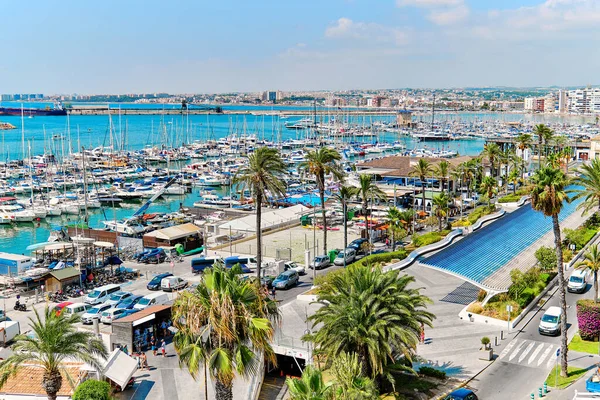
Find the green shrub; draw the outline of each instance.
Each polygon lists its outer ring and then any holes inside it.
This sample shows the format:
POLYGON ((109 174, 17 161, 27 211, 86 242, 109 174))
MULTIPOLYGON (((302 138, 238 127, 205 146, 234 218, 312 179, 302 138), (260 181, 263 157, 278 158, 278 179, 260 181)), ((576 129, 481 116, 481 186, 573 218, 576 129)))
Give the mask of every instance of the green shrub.
POLYGON ((516 194, 512 194, 505 196, 498 199, 498 202, 501 203, 505 203, 518 202, 521 198, 523 196, 516 194))
POLYGON ((446 372, 431 367, 425 366, 420 366, 418 373, 422 375, 440 379, 446 379, 446 372))
POLYGON ((466 227, 471 225, 471 223, 467 218, 464 218, 457 220, 452 223, 452 227, 457 228, 462 227, 466 227))
POLYGON ((496 211, 495 206, 489 206, 486 205, 475 208, 467 218, 470 224, 474 224, 478 219, 484 216, 492 213, 496 211))
POLYGON ((479 302, 483 302, 483 301, 487 295, 487 292, 485 290, 481 289, 480 289, 477 296, 477 301, 479 302))
POLYGON ((413 235, 413 237, 412 241, 415 247, 420 247, 435 243, 441 240, 442 236, 440 232, 431 232, 421 235, 413 235))
POLYGON ((555 250, 549 247, 543 246, 536 250, 535 255, 540 267, 543 271, 547 271, 555 269, 557 265, 557 258, 555 250))
POLYGON ((588 218, 584 224, 585 228, 592 229, 596 229, 600 228, 600 214, 596 212, 589 218, 588 218))
POLYGON ((565 242, 575 244, 577 250, 582 249, 593 237, 597 233, 596 229, 581 227, 574 230, 568 228, 564 230, 565 242))
POLYGON ((517 299, 517 302, 521 308, 525 308, 537 295, 538 294, 536 288, 527 288, 520 293, 517 299))
POLYGON ((369 266, 376 263, 388 263, 393 260, 401 260, 407 257, 407 251, 403 249, 397 251, 393 252, 377 254, 373 254, 365 257, 360 260, 359 263, 364 266, 369 266))
POLYGON ((111 391, 110 384, 106 382, 97 380, 89 379, 80 384, 76 389, 72 397, 72 400, 111 400, 110 391, 111 391))
POLYGON ((491 342, 489 337, 485 336, 481 338, 481 344, 487 347, 487 344, 488 346, 490 342, 491 342))

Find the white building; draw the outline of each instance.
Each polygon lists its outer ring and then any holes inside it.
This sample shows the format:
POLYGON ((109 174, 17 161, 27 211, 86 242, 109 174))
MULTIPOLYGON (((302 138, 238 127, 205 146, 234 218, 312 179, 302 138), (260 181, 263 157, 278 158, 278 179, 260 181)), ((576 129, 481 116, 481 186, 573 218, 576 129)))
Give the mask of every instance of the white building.
POLYGON ((568 111, 571 113, 581 113, 585 114, 590 113, 600 113, 600 88, 595 88, 587 87, 589 88, 573 90, 568 92, 568 111))

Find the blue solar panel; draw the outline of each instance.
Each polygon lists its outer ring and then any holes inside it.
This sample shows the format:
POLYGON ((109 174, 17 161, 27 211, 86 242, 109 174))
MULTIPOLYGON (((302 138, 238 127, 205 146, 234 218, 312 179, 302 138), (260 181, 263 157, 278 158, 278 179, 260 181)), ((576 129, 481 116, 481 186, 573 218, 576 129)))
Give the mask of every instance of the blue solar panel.
MULTIPOLYGON (((551 217, 546 217, 540 212, 533 210, 530 204, 526 204, 512 213, 508 213, 503 217, 458 241, 446 248, 430 256, 420 259, 423 263, 447 270, 465 277, 473 281, 481 283, 518 254, 531 245, 552 229, 552 222, 551 217)), ((559 217, 561 221, 573 213, 581 201, 577 201, 564 205, 559 217)))

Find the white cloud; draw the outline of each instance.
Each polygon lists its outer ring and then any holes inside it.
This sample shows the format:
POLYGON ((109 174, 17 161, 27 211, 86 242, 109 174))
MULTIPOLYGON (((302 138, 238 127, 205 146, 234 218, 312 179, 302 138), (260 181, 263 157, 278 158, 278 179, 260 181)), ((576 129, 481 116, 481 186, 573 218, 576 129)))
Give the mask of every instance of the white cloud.
POLYGON ((464 20, 470 15, 470 10, 463 0, 397 0, 396 3, 398 7, 404 7, 409 6, 428 9, 427 19, 438 25, 450 25, 464 20))
POLYGON ((348 18, 341 17, 325 30, 325 37, 332 39, 348 39, 370 41, 382 43, 392 43, 398 46, 404 45, 408 43, 408 34, 403 30, 398 28, 385 26, 378 23, 356 22, 348 18))

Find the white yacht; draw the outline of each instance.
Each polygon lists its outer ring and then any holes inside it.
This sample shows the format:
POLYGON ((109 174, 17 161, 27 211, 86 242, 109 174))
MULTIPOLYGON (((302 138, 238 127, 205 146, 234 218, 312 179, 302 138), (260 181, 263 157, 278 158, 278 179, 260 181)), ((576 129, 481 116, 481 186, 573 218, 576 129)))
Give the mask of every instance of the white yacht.
POLYGON ((19 222, 32 222, 36 216, 34 212, 30 210, 25 209, 22 205, 18 203, 16 198, 12 197, 2 197, 0 200, 0 219, 2 223, 19 222))

